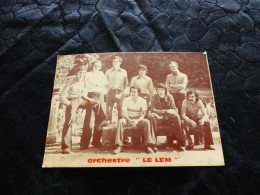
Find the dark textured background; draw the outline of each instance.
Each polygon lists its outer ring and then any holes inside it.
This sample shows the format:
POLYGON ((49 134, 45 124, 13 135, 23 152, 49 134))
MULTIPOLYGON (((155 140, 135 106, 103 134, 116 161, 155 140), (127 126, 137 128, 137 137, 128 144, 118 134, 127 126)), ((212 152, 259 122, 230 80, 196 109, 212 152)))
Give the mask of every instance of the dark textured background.
POLYGON ((210 194, 260 194, 259 184, 260 180, 260 49, 260 0, 170 0, 70 0, 66 1, 56 0, 0 0, 0 7, 0 121, 1 181, 0 186, 9 194, 142 194, 187 194, 191 193, 210 194), (55 70, 56 56, 63 54, 85 53, 92 52, 128 52, 130 51, 207 51, 208 55, 219 119, 226 166, 222 167, 172 168, 126 168, 110 169, 106 168, 92 169, 41 169, 55 70))

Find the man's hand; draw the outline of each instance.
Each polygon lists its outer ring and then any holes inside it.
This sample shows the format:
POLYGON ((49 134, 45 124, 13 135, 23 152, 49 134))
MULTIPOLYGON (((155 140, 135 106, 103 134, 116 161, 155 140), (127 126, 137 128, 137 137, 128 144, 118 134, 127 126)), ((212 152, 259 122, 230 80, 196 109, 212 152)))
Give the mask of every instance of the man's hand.
POLYGON ((164 109, 160 110, 158 110, 159 114, 162 115, 166 113, 166 110, 164 109))
POLYGON ((177 114, 177 111, 173 109, 169 109, 165 111, 167 112, 165 113, 172 114, 177 114))
POLYGON ((71 106, 71 102, 69 101, 65 101, 63 102, 67 107, 71 106))
POLYGON ((129 122, 130 126, 136 127, 136 126, 138 122, 135 121, 137 120, 130 120, 129 122))
POLYGON ((199 125, 204 125, 205 121, 204 119, 200 119, 199 121, 199 125))
POLYGON ((188 123, 193 127, 191 128, 196 128, 197 126, 196 122, 190 119, 189 119, 188 123))

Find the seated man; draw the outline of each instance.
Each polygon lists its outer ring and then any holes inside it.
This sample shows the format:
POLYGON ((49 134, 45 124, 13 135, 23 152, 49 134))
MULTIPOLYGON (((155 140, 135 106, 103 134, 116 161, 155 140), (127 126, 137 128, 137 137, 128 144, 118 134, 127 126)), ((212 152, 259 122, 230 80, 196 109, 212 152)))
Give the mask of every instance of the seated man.
MULTIPOLYGON (((177 149, 178 151, 182 151, 186 150, 182 147, 185 146, 185 136, 183 131, 181 127, 181 120, 174 102, 172 95, 168 94, 167 89, 167 88, 164 84, 160 83, 156 88, 157 94, 154 95, 152 99, 152 103, 151 108, 152 113, 150 116, 152 131, 154 131, 156 135, 157 133, 157 127, 160 125, 173 125, 173 135, 175 135, 177 140, 177 149)), ((167 141, 166 145, 172 147, 173 145, 173 137, 169 135, 167 141)))
POLYGON ((133 77, 130 84, 130 88, 132 86, 136 86, 141 89, 141 94, 140 92, 139 96, 145 98, 147 102, 149 107, 151 105, 151 101, 153 93, 153 83, 151 78, 146 75, 148 71, 147 66, 145 65, 139 65, 138 68, 138 75, 133 77))
POLYGON ((209 145, 213 145, 213 139, 210 127, 210 122, 209 124, 208 118, 205 107, 203 103, 199 98, 199 96, 197 92, 191 90, 187 92, 187 96, 185 100, 183 101, 182 106, 182 117, 184 120, 184 128, 186 132, 188 139, 188 145, 185 149, 189 150, 193 149, 193 142, 190 136, 190 128, 194 129, 200 127, 200 128, 203 132, 204 136, 204 148, 210 150, 215 150, 209 145))
POLYGON ((146 100, 138 96, 139 92, 140 94, 140 89, 136 87, 132 86, 130 89, 130 96, 124 99, 123 102, 122 113, 123 111, 123 118, 119 120, 116 135, 115 143, 117 147, 116 148, 113 152, 113 154, 121 153, 122 149, 124 136, 124 128, 128 126, 133 127, 137 127, 141 129, 139 130, 143 130, 144 141, 145 147, 145 151, 148 153, 153 153, 157 151, 157 148, 154 147, 155 140, 155 136, 153 131, 152 133, 150 126, 150 122, 149 120, 144 118, 145 115, 147 110, 147 104, 146 100))

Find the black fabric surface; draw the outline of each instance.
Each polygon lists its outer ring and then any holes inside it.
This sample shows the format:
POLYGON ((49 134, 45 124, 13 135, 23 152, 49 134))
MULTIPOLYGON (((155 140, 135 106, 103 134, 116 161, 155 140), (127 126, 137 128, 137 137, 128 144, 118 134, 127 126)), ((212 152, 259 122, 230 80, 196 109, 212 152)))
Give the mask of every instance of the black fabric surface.
POLYGON ((1 133, 0 137, 1 187, 8 194, 166 194, 260 194, 260 82, 260 0, 111 0, 0 0, 0 125, 1 133), (57 55, 81 53, 102 52, 129 52, 132 51, 207 51, 215 96, 221 132, 226 167, 148 168, 130 168, 60 169, 41 169, 42 164, 55 70, 57 55))

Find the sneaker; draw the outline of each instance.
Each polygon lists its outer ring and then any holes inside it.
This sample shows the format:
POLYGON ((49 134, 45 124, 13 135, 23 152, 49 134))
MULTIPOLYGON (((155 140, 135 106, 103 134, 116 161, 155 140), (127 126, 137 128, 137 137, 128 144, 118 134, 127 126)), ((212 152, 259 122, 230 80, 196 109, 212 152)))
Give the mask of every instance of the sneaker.
POLYGON ((156 153, 158 152, 158 148, 155 146, 153 146, 151 147, 155 154, 156 153))
POLYGON ((147 146, 145 148, 145 152, 149 154, 154 153, 153 149, 151 147, 147 146))
POLYGON ((71 152, 69 148, 65 148, 67 149, 63 149, 63 154, 70 154, 71 152))
POLYGON ((195 147, 193 145, 189 145, 184 148, 187 150, 191 150, 195 147))
POLYGON ((123 151, 122 146, 118 146, 115 150, 113 150, 112 154, 117 154, 123 151))
POLYGON ((177 146, 176 150, 177 148, 177 152, 178 150, 180 152, 185 151, 185 148, 180 146, 177 146))
POLYGON ((123 143, 124 144, 128 145, 131 144, 131 143, 128 137, 126 138, 124 138, 123 143))
POLYGON ((210 146, 205 146, 204 149, 209 150, 214 150, 216 149, 210 146))
POLYGON ((165 147, 173 148, 173 143, 171 142, 167 142, 162 145, 165 147))

